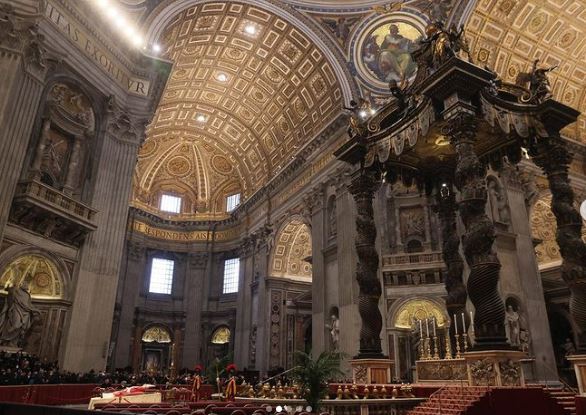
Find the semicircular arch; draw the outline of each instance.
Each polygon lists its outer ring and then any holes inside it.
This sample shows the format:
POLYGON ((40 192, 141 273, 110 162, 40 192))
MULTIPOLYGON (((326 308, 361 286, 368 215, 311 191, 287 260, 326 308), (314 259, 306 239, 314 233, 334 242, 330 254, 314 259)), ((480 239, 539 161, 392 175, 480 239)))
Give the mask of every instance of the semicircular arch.
POLYGON ((309 261, 312 255, 311 246, 311 230, 303 221, 301 217, 296 215, 284 222, 280 227, 276 235, 271 257, 271 262, 270 275, 272 276, 303 280, 307 281, 311 280, 312 274, 312 267, 309 261))

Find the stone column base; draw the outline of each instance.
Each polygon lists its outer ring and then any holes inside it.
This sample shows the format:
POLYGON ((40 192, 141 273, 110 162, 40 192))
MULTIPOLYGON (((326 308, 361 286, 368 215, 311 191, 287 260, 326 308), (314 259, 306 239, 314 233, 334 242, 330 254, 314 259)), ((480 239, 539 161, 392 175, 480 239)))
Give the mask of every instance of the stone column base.
POLYGON ((525 381, 520 360, 526 358, 526 353, 515 350, 490 350, 486 351, 475 351, 464 353, 464 358, 466 362, 468 377, 469 386, 525 386, 525 381))
POLYGON ((586 395, 586 355, 578 355, 576 354, 574 355, 567 356, 567 359, 572 362, 575 372, 579 388, 580 395, 586 395))
POLYGON ((392 379, 391 377, 393 362, 389 359, 354 359, 350 361, 352 369, 353 382, 357 384, 390 384, 392 379))

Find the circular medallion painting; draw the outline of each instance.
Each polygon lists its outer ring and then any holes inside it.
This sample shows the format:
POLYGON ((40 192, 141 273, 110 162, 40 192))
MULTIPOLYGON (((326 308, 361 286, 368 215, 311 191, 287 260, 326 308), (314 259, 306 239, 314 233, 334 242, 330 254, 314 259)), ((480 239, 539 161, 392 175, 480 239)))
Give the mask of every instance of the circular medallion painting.
POLYGON ((391 80, 400 83, 404 80, 411 80, 416 76, 417 66, 412 56, 412 52, 418 48, 418 41, 424 35, 417 27, 407 22, 396 20, 387 20, 377 24, 366 32, 366 36, 362 38, 358 48, 357 64, 364 76, 380 86, 387 85, 391 80))

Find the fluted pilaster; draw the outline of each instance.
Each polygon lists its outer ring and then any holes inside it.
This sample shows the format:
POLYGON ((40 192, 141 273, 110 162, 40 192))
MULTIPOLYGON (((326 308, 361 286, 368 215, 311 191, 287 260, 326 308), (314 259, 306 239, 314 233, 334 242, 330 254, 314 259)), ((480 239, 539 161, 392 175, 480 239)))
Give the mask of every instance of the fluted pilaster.
POLYGON ((475 308, 474 326, 475 330, 475 349, 501 349, 508 348, 504 327, 505 307, 498 290, 499 274, 501 266, 493 247, 496 236, 494 225, 485 212, 487 199, 486 168, 480 161, 475 151, 474 146, 477 125, 474 115, 467 113, 460 113, 448 121, 447 133, 456 150, 457 156, 455 183, 460 193, 460 200, 458 204, 459 213, 467 231, 462 239, 465 257, 470 269, 468 280, 468 294, 475 308))
POLYGON ((382 293, 382 289, 378 274, 379 257, 375 246, 376 234, 376 228, 374 220, 373 201, 374 194, 380 183, 371 172, 358 171, 352 179, 349 190, 355 200, 357 213, 356 220, 356 234, 355 245, 358 258, 356 276, 359 287, 359 312, 362 322, 360 333, 360 346, 358 358, 379 358, 383 356, 380 335, 382 327, 382 317, 378 304, 382 293))
POLYGON ((552 211, 556 219, 557 227, 556 240, 559 246, 562 259, 562 277, 570 290, 570 312, 576 326, 579 330, 577 336, 579 353, 586 353, 586 245, 581 238, 582 228, 582 220, 579 213, 574 206, 575 196, 568 177, 568 167, 571 162, 572 157, 563 139, 559 135, 538 139, 530 150, 533 160, 543 171, 547 177, 552 197, 552 211))

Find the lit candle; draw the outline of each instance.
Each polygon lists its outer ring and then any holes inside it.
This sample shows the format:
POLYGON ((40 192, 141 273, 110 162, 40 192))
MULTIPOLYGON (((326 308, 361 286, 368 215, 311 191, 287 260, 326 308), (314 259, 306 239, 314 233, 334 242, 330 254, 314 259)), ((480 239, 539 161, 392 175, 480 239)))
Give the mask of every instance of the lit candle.
POLYGON ((453 318, 455 329, 455 333, 457 336, 458 332, 458 327, 456 315, 455 313, 453 316, 453 318))
POLYGON ((430 319, 426 318, 426 333, 428 339, 429 337, 429 320, 430 319))
POLYGON ((436 323, 435 316, 432 321, 433 333, 434 339, 436 336, 436 323))
POLYGON ((423 338, 422 322, 422 321, 423 320, 418 320, 419 322, 420 336, 422 340, 423 338))
POLYGON ((465 335, 466 331, 465 316, 465 315, 464 313, 461 314, 463 326, 463 332, 465 335))

